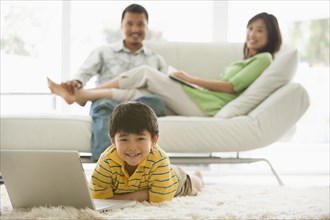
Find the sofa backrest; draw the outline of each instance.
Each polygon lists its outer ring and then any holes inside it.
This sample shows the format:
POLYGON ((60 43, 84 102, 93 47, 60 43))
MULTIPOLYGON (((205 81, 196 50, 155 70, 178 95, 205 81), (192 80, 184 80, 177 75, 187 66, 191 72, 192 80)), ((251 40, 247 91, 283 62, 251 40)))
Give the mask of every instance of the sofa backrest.
POLYGON ((212 79, 216 79, 223 72, 224 68, 232 62, 239 60, 243 58, 243 43, 229 43, 225 42, 205 43, 195 43, 171 42, 149 41, 145 41, 144 44, 156 52, 162 55, 166 61, 168 65, 172 66, 177 69, 185 71, 190 74, 207 78, 212 79))

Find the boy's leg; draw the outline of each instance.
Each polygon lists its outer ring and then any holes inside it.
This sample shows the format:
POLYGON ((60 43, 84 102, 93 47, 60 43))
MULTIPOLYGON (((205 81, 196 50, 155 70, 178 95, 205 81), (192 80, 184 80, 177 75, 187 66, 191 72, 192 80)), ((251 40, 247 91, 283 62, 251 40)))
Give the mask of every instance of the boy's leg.
POLYGON ((174 165, 170 165, 174 171, 178 181, 178 187, 175 196, 195 196, 200 191, 202 191, 203 184, 202 177, 201 173, 197 171, 193 175, 189 175, 180 167, 174 165))
MULTIPOLYGON (((110 99, 100 99, 93 102, 91 106, 91 110, 90 113, 92 117, 93 121, 92 126, 92 158, 95 162, 98 159, 105 149, 111 145, 111 142, 109 136, 109 120, 112 113, 117 104, 116 102, 110 99)), ((165 105, 162 99, 157 96, 151 95, 149 96, 143 96, 135 100, 142 103, 143 103, 151 107, 155 112, 157 116, 163 116, 164 114, 165 105)))

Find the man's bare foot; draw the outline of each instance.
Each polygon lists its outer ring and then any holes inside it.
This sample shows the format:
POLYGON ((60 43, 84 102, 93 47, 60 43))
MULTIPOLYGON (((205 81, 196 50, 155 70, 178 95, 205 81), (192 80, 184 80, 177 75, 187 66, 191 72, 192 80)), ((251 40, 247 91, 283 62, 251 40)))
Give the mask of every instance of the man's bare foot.
POLYGON ((52 93, 56 95, 60 96, 69 104, 71 104, 75 102, 75 98, 74 95, 70 94, 69 91, 59 84, 56 83, 51 80, 47 77, 48 86, 52 93))

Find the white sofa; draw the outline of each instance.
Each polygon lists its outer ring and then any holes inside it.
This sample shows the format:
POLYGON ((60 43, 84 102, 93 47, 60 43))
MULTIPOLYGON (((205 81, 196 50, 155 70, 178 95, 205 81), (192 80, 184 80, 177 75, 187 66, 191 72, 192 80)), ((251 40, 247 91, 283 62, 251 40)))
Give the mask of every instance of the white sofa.
MULTIPOLYGON (((290 82, 296 70, 297 60, 297 51, 285 48, 278 53, 275 60, 255 82, 239 97, 221 109, 215 117, 199 117, 167 116, 159 118, 160 130, 159 145, 168 152, 175 153, 201 153, 224 152, 240 152, 265 147, 277 141, 292 128, 308 108, 309 104, 309 98, 305 89, 299 84, 290 82)), ((82 152, 90 152, 91 136, 91 118, 87 116, 59 115, 1 115, 1 149, 73 149, 82 152)), ((215 79, 229 63, 242 58, 242 44, 234 43, 173 43, 145 42, 148 46, 163 55, 168 64, 186 72, 208 78, 215 79)))

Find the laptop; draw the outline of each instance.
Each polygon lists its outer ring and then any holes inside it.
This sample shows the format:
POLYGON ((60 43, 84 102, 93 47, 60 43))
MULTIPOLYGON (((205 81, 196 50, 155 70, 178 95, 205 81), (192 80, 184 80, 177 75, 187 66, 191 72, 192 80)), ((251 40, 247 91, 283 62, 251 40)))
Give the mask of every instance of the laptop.
POLYGON ((80 209, 88 208, 102 212, 107 212, 116 209, 134 205, 137 201, 127 200, 113 200, 109 199, 103 200, 99 200, 92 199, 88 188, 88 184, 84 170, 81 163, 78 151, 62 151, 40 150, 1 150, 1 162, 0 171, 13 208, 31 208, 41 206, 71 206, 80 209))

